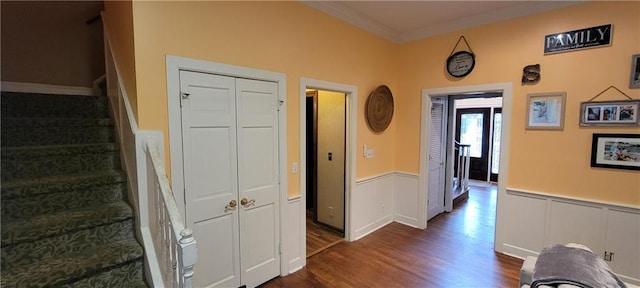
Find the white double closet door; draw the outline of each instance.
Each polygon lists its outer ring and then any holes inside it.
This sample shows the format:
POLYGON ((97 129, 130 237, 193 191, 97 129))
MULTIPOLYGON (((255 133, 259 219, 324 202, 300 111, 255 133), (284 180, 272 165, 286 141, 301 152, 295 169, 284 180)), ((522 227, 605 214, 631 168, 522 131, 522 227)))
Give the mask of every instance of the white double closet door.
POLYGON ((198 72, 180 71, 182 127, 186 213, 187 225, 193 229, 198 251, 198 261, 195 268, 194 287, 254 287, 280 274, 280 257, 278 155, 278 87, 276 83, 223 76, 198 72))

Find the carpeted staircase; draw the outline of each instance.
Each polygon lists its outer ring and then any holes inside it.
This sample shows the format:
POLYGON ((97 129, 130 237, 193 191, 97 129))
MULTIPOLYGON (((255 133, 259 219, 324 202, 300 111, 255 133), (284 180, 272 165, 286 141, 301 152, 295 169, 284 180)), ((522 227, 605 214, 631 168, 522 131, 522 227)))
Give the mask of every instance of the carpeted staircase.
POLYGON ((134 212, 126 200, 126 179, 120 168, 119 148, 114 139, 113 121, 109 118, 108 101, 105 97, 48 95, 2 92, 1 107, 1 287, 147 287, 143 275, 143 249, 135 239, 134 212))

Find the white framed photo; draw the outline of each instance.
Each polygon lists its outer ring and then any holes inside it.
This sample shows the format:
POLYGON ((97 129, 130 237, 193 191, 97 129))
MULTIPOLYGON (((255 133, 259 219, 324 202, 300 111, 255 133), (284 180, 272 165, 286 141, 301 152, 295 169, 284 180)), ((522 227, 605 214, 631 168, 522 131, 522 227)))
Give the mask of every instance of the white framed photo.
POLYGON ((580 126, 635 126, 640 125, 640 118, 638 114, 640 107, 640 100, 628 100, 624 101, 614 101, 592 102, 582 102, 580 107, 580 126))

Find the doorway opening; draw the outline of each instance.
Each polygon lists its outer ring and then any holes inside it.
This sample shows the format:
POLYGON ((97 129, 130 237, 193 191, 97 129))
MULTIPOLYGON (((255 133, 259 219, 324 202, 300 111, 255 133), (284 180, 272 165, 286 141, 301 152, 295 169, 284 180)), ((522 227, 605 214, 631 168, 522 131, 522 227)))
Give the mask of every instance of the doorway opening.
POLYGON ((498 182, 500 151, 500 137, 502 125, 502 93, 497 92, 482 93, 478 92, 471 95, 449 95, 449 101, 454 110, 449 113, 454 114, 452 130, 455 126, 454 141, 456 148, 454 156, 453 199, 455 205, 465 200, 469 195, 469 187, 487 188, 493 183, 498 182))
POLYGON ((346 93, 314 89, 307 89, 306 94, 306 172, 306 249, 308 258, 344 240, 345 222, 345 206, 346 130, 346 93))
POLYGON ((470 186, 486 188, 492 185, 490 181, 497 182, 499 170, 499 149, 501 125, 502 92, 474 92, 459 95, 449 95, 430 98, 430 122, 428 155, 427 204, 427 220, 431 219, 444 211, 451 211, 446 209, 445 195, 448 188, 452 190, 451 198, 454 206, 466 200, 469 196, 470 186), (447 158, 453 158, 453 176, 447 178, 447 173, 445 165, 447 158))
MULTIPOLYGON (((508 161, 507 153, 509 146, 509 124, 512 96, 512 83, 494 83, 488 84, 428 89, 422 90, 422 107, 420 161, 419 190, 418 199, 419 203, 418 228, 427 228, 427 221, 431 215, 427 213, 432 200, 439 196, 429 192, 430 172, 435 164, 430 161, 432 136, 437 134, 446 135, 446 142, 444 150, 445 155, 443 163, 444 169, 443 184, 444 188, 438 189, 436 193, 444 193, 444 204, 437 200, 437 205, 444 205, 444 212, 451 212, 453 208, 454 190, 454 162, 456 162, 455 145, 455 127, 456 121, 454 105, 455 99, 472 98, 482 99, 486 97, 493 98, 502 95, 501 105, 494 107, 494 122, 500 122, 500 129, 489 129, 497 138, 489 141, 495 146, 494 150, 500 152, 490 161, 500 178, 506 179, 508 171, 505 166, 508 161), (443 119, 447 124, 443 126, 444 132, 433 129, 433 119, 432 110, 435 106, 433 102, 439 98, 444 98, 447 108, 443 119), (501 135, 498 144, 497 135, 501 135), (500 106, 503 110, 499 110, 500 106)), ((497 181, 496 216, 500 211, 500 206, 506 194, 506 188, 505 181, 497 181)), ((502 234, 499 223, 496 223, 495 236, 497 240, 502 234)), ((486 175, 489 175, 492 169, 488 170, 486 175)), ((491 183, 488 177, 485 183, 491 183)), ((496 217, 496 222, 500 221, 500 217, 496 217)))
MULTIPOLYGON (((342 221, 342 239, 348 241, 352 241, 351 220, 351 192, 355 184, 355 171, 356 149, 355 143, 357 132, 357 96, 358 92, 356 86, 326 81, 307 78, 300 78, 300 116, 299 120, 300 126, 300 167, 299 171, 300 175, 300 201, 301 205, 299 210, 301 219, 305 219, 307 215, 306 211, 307 198, 311 197, 313 194, 308 197, 307 188, 307 176, 308 172, 307 163, 307 105, 307 91, 311 90, 316 91, 324 91, 336 93, 340 95, 344 102, 343 107, 344 115, 344 139, 342 148, 344 152, 343 188, 342 198, 344 199, 343 210, 344 219, 342 221)), ((309 222, 300 221, 301 229, 300 241, 301 253, 306 256, 307 250, 307 231, 313 228, 309 222)), ((334 151, 325 151, 310 154, 328 161, 329 157, 335 157, 334 151), (327 152, 332 152, 331 156, 327 152)), ((332 205, 334 217, 336 217, 336 207, 332 205)), ((300 257, 304 261, 302 266, 306 265, 306 257, 300 257)), ((316 182, 321 182, 326 180, 318 178, 316 182)), ((321 209, 328 210, 328 206, 321 209)), ((315 192, 318 194, 322 192, 315 192)))

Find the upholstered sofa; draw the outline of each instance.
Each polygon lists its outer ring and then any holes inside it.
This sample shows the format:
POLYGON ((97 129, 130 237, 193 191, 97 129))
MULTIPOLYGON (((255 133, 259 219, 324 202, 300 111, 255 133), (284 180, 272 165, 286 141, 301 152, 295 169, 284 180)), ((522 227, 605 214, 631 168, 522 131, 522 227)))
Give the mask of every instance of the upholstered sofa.
POLYGON ((538 257, 530 256, 526 257, 520 271, 520 288, 580 288, 589 287, 598 288, 602 287, 611 288, 617 287, 640 288, 640 286, 623 282, 610 270, 609 266, 586 246, 572 243, 565 245, 551 245, 545 248, 538 257), (543 259, 539 264, 539 257, 543 259))

